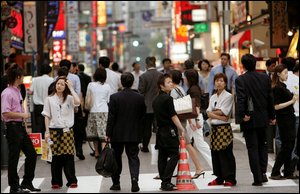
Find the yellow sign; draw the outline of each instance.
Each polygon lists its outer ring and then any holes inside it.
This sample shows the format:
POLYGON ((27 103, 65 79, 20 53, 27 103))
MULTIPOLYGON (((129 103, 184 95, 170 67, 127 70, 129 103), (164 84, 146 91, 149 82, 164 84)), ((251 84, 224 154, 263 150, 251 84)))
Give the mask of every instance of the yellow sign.
POLYGON ((106 2, 104 1, 97 1, 97 22, 98 26, 103 27, 105 27, 107 23, 106 12, 106 2))

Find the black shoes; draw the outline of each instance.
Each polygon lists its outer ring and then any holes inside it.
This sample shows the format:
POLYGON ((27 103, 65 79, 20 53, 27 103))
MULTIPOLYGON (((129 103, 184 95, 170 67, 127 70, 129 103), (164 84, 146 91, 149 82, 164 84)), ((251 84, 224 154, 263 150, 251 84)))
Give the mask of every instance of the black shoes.
POLYGON ((253 181, 252 186, 263 186, 262 182, 254 182, 253 181))
POLYGON ((167 184, 162 185, 160 189, 164 191, 171 191, 179 189, 175 186, 175 185, 171 183, 167 183, 167 184))
POLYGON ((33 192, 36 191, 38 192, 42 190, 38 188, 36 188, 31 184, 28 185, 21 185, 22 190, 23 189, 27 189, 33 192))
POLYGON ((146 153, 150 151, 149 150, 147 147, 141 147, 141 151, 146 153))
POLYGON ((136 180, 132 180, 132 183, 131 192, 138 192, 140 189, 138 185, 138 181, 136 180))
POLYGON ((115 190, 113 191, 121 190, 120 184, 113 184, 110 188, 110 190, 115 190))
POLYGON ((274 176, 271 175, 269 178, 273 180, 285 180, 286 178, 280 175, 274 176))
POLYGON ((85 156, 81 153, 76 153, 76 156, 81 160, 85 160, 85 156))
POLYGON ((264 182, 262 183, 268 182, 268 178, 267 178, 266 174, 263 174, 262 182, 264 182))
POLYGON ((24 189, 20 187, 14 188, 11 187, 10 189, 10 193, 28 193, 31 191, 25 190, 24 189))

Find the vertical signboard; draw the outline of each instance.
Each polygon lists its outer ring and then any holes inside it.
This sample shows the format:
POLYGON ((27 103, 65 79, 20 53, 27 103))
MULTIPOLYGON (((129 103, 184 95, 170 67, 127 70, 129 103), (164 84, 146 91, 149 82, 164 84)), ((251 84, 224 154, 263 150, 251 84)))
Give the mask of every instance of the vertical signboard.
POLYGON ((76 1, 68 1, 66 2, 67 6, 67 22, 68 38, 67 49, 68 53, 73 55, 73 58, 77 59, 77 53, 79 52, 79 48, 78 25, 79 16, 78 13, 78 2, 76 1))
POLYGON ((24 8, 23 12, 24 16, 24 36, 25 52, 27 53, 35 51, 37 51, 37 37, 36 14, 36 2, 32 1, 25 1, 24 4, 24 8))
POLYGON ((188 40, 188 33, 187 26, 183 25, 181 25, 181 5, 180 1, 175 1, 175 33, 176 33, 175 36, 176 42, 187 42, 188 40))
POLYGON ((98 17, 97 18, 97 22, 98 26, 102 27, 106 27, 107 22, 106 13, 106 2, 104 1, 97 1, 97 13, 98 17))
POLYGON ((288 47, 289 43, 289 38, 287 34, 288 30, 288 15, 286 11, 286 6, 287 2, 285 1, 270 1, 271 7, 270 18, 271 16, 270 27, 270 31, 271 37, 270 35, 271 41, 270 39, 271 48, 286 47, 288 47))

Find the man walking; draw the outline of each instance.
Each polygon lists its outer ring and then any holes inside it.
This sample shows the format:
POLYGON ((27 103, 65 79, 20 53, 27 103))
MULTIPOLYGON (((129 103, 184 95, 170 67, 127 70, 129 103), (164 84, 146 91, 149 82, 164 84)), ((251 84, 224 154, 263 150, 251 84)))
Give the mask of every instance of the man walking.
POLYGON ((109 112, 107 124, 107 129, 106 134, 107 138, 115 152, 115 155, 118 166, 117 172, 112 175, 112 180, 113 184, 110 188, 110 190, 120 190, 120 175, 122 171, 122 154, 125 147, 125 151, 128 158, 132 185, 131 190, 132 192, 136 192, 140 189, 138 185, 139 176, 140 162, 138 155, 139 151, 138 145, 141 141, 142 130, 144 115, 145 117, 146 107, 144 101, 144 97, 134 90, 130 89, 134 81, 134 78, 132 74, 128 72, 121 74, 121 83, 125 89, 117 93, 110 96, 109 108, 109 112))
POLYGON ((159 91, 157 86, 157 82, 159 77, 162 73, 158 72, 156 68, 155 61, 155 57, 147 57, 145 61, 146 61, 146 65, 147 71, 140 76, 138 90, 145 98, 145 103, 147 108, 147 112, 145 122, 143 136, 142 146, 141 151, 144 152, 149 152, 149 150, 148 146, 151 138, 152 132, 152 127, 154 118, 154 114, 152 104, 159 91))

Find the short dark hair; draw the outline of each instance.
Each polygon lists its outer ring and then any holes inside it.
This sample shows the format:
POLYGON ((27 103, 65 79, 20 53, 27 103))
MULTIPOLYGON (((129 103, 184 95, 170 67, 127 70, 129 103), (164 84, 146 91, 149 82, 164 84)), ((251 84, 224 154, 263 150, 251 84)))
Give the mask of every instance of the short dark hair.
POLYGON ((179 83, 183 81, 182 74, 179 70, 171 70, 170 75, 171 73, 173 83, 178 84, 176 85, 181 84, 179 83))
POLYGON ((63 66, 59 68, 57 74, 59 76, 67 76, 69 72, 69 71, 66 66, 63 66))
POLYGON ((223 79, 226 84, 227 87, 228 80, 227 76, 225 75, 227 74, 219 73, 215 75, 214 78, 214 84, 216 80, 222 78, 223 78, 223 79))
POLYGON ((110 64, 110 60, 109 57, 105 56, 101 57, 99 59, 99 65, 101 65, 105 68, 108 68, 110 64))
POLYGON ((299 63, 296 63, 294 68, 293 71, 294 73, 299 71, 299 63))
POLYGON ((149 57, 151 56, 147 57, 145 60, 145 64, 146 62, 147 67, 155 67, 156 58, 154 57, 149 57))
POLYGON ((71 62, 72 67, 76 67, 77 66, 77 62, 71 62))
POLYGON ((83 64, 79 64, 78 67, 79 70, 83 72, 85 70, 85 66, 83 64))
POLYGON ((254 71, 256 67, 256 59, 253 55, 249 54, 246 54, 242 56, 241 61, 243 65, 247 71, 254 71))
POLYGON ((111 67, 113 71, 118 71, 119 69, 119 64, 116 62, 114 62, 111 67))
POLYGON ((102 67, 98 67, 95 72, 93 76, 94 80, 94 81, 98 81, 103 84, 105 83, 107 77, 107 73, 105 69, 102 67))
POLYGON ((16 62, 16 55, 17 57, 16 53, 11 53, 8 58, 9 62, 16 62))
POLYGON ((161 87, 159 86, 164 85, 165 80, 168 78, 172 79, 171 75, 167 73, 160 75, 157 82, 157 87, 158 85, 159 90, 161 90, 161 87))
POLYGON ((71 66, 71 61, 67 60, 68 59, 64 59, 60 61, 59 66, 62 67, 64 66, 67 67, 68 70, 70 70, 71 66))
POLYGON ((229 59, 227 60, 230 60, 230 55, 227 53, 223 52, 222 54, 221 52, 221 57, 224 56, 225 56, 229 59))
POLYGON ((207 59, 203 59, 198 62, 198 67, 202 72, 202 67, 201 66, 203 62, 207 63, 209 67, 211 66, 210 63, 207 59))
POLYGON ((121 77, 121 83, 124 88, 131 88, 133 84, 134 80, 134 76, 129 72, 126 72, 122 74, 121 77))
POLYGON ((283 59, 282 59, 281 63, 285 65, 287 67, 288 71, 293 71, 294 67, 296 63, 296 59, 295 59, 292 57, 287 57, 283 59))
POLYGON ((52 71, 52 67, 51 69, 50 65, 44 64, 42 65, 41 66, 41 70, 40 71, 41 75, 48 74, 52 71))
POLYGON ((266 62, 266 66, 268 67, 275 63, 276 65, 276 60, 274 59, 268 59, 266 62))
POLYGON ((184 62, 185 69, 189 70, 187 69, 193 69, 194 68, 194 64, 193 60, 189 59, 185 61, 184 62))
POLYGON ((140 64, 137 62, 133 62, 132 67, 134 68, 136 64, 140 64))
POLYGON ((171 59, 167 58, 164 58, 162 61, 163 64, 168 61, 171 63, 171 59))

